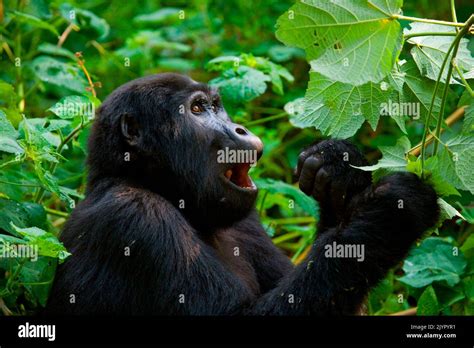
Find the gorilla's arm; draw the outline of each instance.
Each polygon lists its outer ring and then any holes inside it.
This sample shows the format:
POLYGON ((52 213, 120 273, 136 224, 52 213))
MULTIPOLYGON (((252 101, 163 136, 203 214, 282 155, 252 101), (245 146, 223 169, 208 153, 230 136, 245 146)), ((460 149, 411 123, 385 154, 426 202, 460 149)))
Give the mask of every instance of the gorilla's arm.
POLYGON ((435 224, 439 211, 434 190, 420 181, 415 175, 406 173, 393 174, 384 178, 376 185, 370 187, 370 180, 363 171, 352 168, 349 164, 360 165, 364 162, 355 147, 344 141, 325 141, 303 152, 297 171, 301 189, 319 200, 322 212, 323 222, 319 227, 318 237, 309 256, 294 271, 283 277, 278 286, 256 301, 247 312, 252 314, 293 315, 315 314, 319 315, 338 314, 355 314, 370 288, 383 278, 388 270, 404 258, 412 243, 427 229, 435 224), (327 257, 326 251, 335 245, 358 245, 364 247, 364 259, 359 261, 355 258, 327 257))

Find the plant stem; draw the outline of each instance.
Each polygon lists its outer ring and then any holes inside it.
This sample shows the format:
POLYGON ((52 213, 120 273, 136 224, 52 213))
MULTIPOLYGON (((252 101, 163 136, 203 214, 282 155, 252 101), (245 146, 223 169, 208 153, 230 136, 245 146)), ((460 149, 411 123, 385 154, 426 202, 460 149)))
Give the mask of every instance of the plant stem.
MULTIPOLYGON (((465 108, 465 106, 462 106, 455 111, 448 117, 446 119, 446 123, 449 127, 450 126, 460 120, 464 114, 465 108)), ((413 147, 408 151, 408 153, 414 156, 418 156, 419 155, 421 151, 421 147, 422 143, 420 141, 420 143, 413 147)), ((430 144, 433 140, 434 138, 431 134, 427 136, 425 144, 426 145, 430 144)))
POLYGON ((468 91, 470 94, 470 95, 474 97, 474 92, 469 85, 469 84, 465 79, 462 72, 457 65, 457 64, 454 63, 454 67, 456 70, 459 76, 465 87, 468 91))
POLYGON ((45 206, 45 211, 49 214, 61 217, 63 217, 67 218, 69 215, 68 213, 56 210, 46 207, 45 206))
MULTIPOLYGON (((91 121, 85 122, 83 117, 81 117, 81 122, 76 128, 71 131, 66 138, 64 138, 58 146, 56 152, 60 154, 61 154, 63 147, 75 137, 82 129, 88 125, 91 121)), ((43 197, 46 188, 42 187, 41 188, 36 195, 35 200, 36 203, 39 203, 43 197)), ((53 174, 57 166, 57 163, 55 163, 51 166, 50 171, 53 174)))
POLYGON ((39 188, 44 186, 37 184, 19 183, 12 182, 8 181, 0 180, 1 185, 2 184, 18 186, 26 187, 30 187, 39 188))
POLYGON ((416 33, 405 35, 404 34, 404 39, 407 40, 413 37, 428 36, 454 36, 458 35, 454 32, 419 32, 421 33, 416 33))
POLYGON ((451 64, 449 65, 447 74, 446 78, 446 82, 443 93, 443 97, 441 102, 441 106, 437 122, 435 133, 436 137, 433 150, 433 155, 436 155, 438 150, 440 133, 441 133, 441 127, 445 108, 446 104, 446 100, 449 88, 449 83, 451 79, 453 68, 456 63, 455 61, 461 40, 461 39, 470 28, 470 27, 474 22, 474 15, 471 15, 465 25, 458 33, 454 41, 453 40, 454 45, 453 52, 451 56, 451 64))
POLYGON ((427 117, 425 122, 423 135, 421 143, 421 172, 423 177, 424 171, 425 148, 426 144, 427 136, 429 132, 432 113, 438 90, 440 81, 442 77, 443 72, 447 62, 455 43, 456 39, 455 39, 449 48, 444 59, 443 60, 435 85, 430 105, 427 117))
POLYGON ((406 20, 415 22, 419 22, 432 24, 436 24, 455 27, 462 27, 466 24, 465 23, 461 23, 445 21, 431 19, 427 19, 407 16, 395 14, 391 16, 393 18, 401 20, 406 20))
MULTIPOLYGON (((433 109, 434 105, 436 99, 439 86, 446 64, 450 56, 452 51, 456 48, 456 53, 461 39, 464 35, 469 29, 474 21, 474 15, 472 15, 466 22, 461 30, 457 34, 455 38, 451 44, 442 63, 435 86, 432 97, 430 106, 427 117, 425 123, 425 127, 422 140, 421 149, 421 166, 422 174, 423 176, 425 153, 425 148, 427 135, 429 131, 430 123, 433 109)), ((438 118, 437 127, 437 134, 439 138, 440 127, 441 119, 444 111, 444 107, 446 100, 444 92, 442 101, 441 108, 438 118)), ((451 75, 449 75, 446 80, 446 88, 448 88, 451 77, 451 75)), ((451 59, 454 63, 455 54, 453 54, 451 59)), ((452 66, 450 70, 452 74, 452 66)), ((444 91, 447 93, 447 90, 444 91)))
POLYGON ((287 116, 287 113, 285 112, 279 114, 263 118, 253 121, 248 122, 243 125, 246 126, 251 126, 264 123, 278 119, 279 119, 283 118, 287 116))
MULTIPOLYGON (((450 0, 451 11, 453 22, 457 22, 457 18, 455 6, 455 0, 450 0)), ((460 31, 459 30, 456 26, 456 32, 460 31)))

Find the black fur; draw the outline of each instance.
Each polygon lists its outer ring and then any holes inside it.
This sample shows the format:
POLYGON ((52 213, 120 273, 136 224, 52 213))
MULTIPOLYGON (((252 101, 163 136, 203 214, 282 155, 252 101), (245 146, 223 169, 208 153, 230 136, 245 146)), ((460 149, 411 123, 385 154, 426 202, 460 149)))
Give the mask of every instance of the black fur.
POLYGON ((99 110, 90 140, 89 168, 90 172, 86 198, 73 212, 60 238, 72 255, 58 270, 46 314, 126 314, 207 315, 258 314, 267 315, 317 315, 356 314, 371 287, 384 277, 387 271, 403 259, 413 242, 438 219, 438 209, 435 192, 412 174, 400 173, 387 176, 375 185, 371 185, 370 175, 349 165, 365 165, 365 160, 354 146, 345 141, 331 140, 314 145, 302 152, 296 173, 302 190, 320 201, 322 218, 318 226, 318 237, 310 254, 297 268, 274 246, 263 229, 253 208, 256 192, 229 189, 218 177, 224 168, 216 163, 215 151, 224 146, 235 148, 259 148, 259 142, 246 130, 239 129, 240 137, 235 135, 236 125, 231 123, 219 101, 217 111, 196 116, 189 112, 189 97, 200 90, 204 99, 218 99, 216 92, 183 76, 172 74, 162 74, 132 81, 113 92, 99 110), (366 259, 362 262, 349 258, 327 258, 324 252, 325 246, 335 241, 340 244, 364 244, 366 259), (183 114, 177 109, 183 104, 187 111, 183 114), (130 161, 123 160, 125 153, 130 155, 130 161), (180 199, 184 199, 185 207, 180 206, 180 199))

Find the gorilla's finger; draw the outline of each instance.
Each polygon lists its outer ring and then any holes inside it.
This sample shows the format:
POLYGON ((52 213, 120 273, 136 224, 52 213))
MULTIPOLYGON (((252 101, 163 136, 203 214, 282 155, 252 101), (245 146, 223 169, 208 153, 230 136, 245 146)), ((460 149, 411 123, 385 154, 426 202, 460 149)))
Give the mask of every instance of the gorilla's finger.
POLYGON ((326 195, 328 190, 328 185, 330 182, 330 177, 327 171, 323 168, 322 168, 317 173, 315 178, 313 191, 312 193, 314 198, 321 201, 326 199, 326 195))
POLYGON ((313 156, 306 159, 302 166, 301 173, 299 180, 299 186, 302 191, 308 195, 311 195, 313 189, 315 177, 317 172, 323 164, 323 159, 313 156))
POLYGON ((315 147, 316 146, 312 145, 303 150, 299 155, 298 158, 297 166, 294 174, 297 179, 300 176, 302 168, 305 162, 310 156, 314 154, 315 148, 315 147))

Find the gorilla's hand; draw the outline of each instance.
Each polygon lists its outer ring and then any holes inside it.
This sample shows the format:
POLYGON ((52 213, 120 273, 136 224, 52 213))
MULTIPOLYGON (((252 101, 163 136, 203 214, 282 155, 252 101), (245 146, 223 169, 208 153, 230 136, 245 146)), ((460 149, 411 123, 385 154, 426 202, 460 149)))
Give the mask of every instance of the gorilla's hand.
MULTIPOLYGON (((353 197, 366 188, 371 184, 371 174, 350 166, 362 166, 367 165, 366 160, 356 147, 347 141, 343 140, 325 140, 311 146, 302 151, 298 159, 298 165, 296 171, 296 176, 299 181, 299 187, 305 193, 312 196, 319 201, 321 208, 326 216, 326 221, 331 216, 330 220, 339 220, 344 214, 345 209, 353 197)), ((331 225, 337 221, 331 221, 331 225)))

